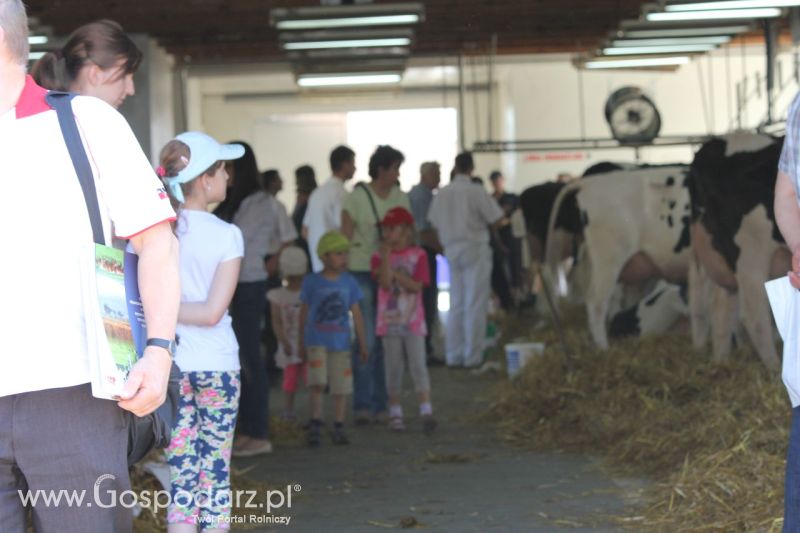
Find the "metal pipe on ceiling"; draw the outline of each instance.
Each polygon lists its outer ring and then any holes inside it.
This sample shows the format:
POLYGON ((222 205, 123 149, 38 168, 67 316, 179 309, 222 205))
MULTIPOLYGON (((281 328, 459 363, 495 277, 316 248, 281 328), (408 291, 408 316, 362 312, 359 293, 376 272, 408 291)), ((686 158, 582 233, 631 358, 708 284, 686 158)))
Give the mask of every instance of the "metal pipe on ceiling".
POLYGON ((464 93, 464 56, 463 51, 459 52, 458 65, 458 97, 459 119, 459 141, 462 151, 466 150, 465 130, 464 103, 465 98, 464 93))
POLYGON ((569 151, 619 149, 629 148, 636 149, 656 147, 690 145, 700 145, 714 137, 710 135, 672 135, 657 137, 651 144, 620 144, 618 140, 611 138, 563 139, 539 139, 512 141, 475 142, 471 151, 481 153, 490 153, 513 152, 569 151))

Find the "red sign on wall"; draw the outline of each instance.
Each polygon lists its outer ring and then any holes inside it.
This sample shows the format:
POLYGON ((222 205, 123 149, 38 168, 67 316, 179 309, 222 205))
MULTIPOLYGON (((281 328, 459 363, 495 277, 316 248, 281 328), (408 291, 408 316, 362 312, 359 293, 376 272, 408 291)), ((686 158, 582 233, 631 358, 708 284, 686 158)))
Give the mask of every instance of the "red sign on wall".
POLYGON ((583 161, 589 159, 589 154, 585 152, 559 151, 560 152, 542 152, 532 153, 525 156, 524 161, 532 163, 545 162, 583 161))

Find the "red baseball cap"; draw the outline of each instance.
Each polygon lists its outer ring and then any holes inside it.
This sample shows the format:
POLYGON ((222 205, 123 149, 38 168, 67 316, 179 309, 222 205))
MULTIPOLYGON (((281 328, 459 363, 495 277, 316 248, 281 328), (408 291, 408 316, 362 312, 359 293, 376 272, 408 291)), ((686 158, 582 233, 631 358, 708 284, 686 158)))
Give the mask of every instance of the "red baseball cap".
POLYGON ((406 209, 402 207, 394 207, 387 212, 382 220, 381 225, 391 227, 406 224, 412 226, 414 225, 413 215, 406 209))

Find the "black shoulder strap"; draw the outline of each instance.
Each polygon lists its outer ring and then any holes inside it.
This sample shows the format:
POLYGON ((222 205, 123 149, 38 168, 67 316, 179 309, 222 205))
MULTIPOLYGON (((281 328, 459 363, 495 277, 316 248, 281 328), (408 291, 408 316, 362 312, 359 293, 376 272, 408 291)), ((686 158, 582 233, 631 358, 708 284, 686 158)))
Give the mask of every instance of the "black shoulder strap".
POLYGON ((48 104, 56 111, 63 138, 67 147, 75 170, 82 189, 92 228, 95 243, 104 244, 105 239, 95 185, 94 178, 88 158, 81 139, 77 124, 72 110, 71 101, 75 94, 66 92, 50 91, 46 97, 48 104))
POLYGON ((357 188, 363 189, 368 199, 377 223, 379 224, 381 223, 381 219, 378 213, 374 200, 370 191, 368 185, 363 182, 361 182, 356 185, 357 188))

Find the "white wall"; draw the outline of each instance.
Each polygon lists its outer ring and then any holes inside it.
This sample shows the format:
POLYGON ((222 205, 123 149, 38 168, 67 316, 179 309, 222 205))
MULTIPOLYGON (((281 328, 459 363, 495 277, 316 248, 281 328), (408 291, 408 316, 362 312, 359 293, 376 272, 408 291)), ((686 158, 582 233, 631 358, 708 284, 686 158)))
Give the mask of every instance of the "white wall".
MULTIPOLYGON (((743 51, 739 46, 702 56, 675 71, 657 72, 633 71, 578 71, 563 57, 545 57, 540 61, 498 66, 498 81, 502 95, 500 103, 504 138, 518 140, 532 139, 601 138, 611 136, 603 112, 606 99, 614 90, 627 85, 639 86, 654 100, 661 114, 663 135, 688 135, 721 134, 738 127, 736 85, 745 80, 748 99, 741 112, 741 127, 754 128, 766 117, 765 62, 763 46, 752 46, 743 51), (583 85, 584 127, 582 132, 579 89, 583 85)), ((628 148, 616 150, 574 150, 563 152, 530 152, 506 155, 503 159, 503 167, 512 188, 520 190, 531 184, 551 179, 561 170, 577 174, 592 163, 604 160, 635 161, 635 152, 628 148)), ((791 50, 783 50, 778 57, 780 80, 776 80, 775 103, 772 115, 777 119, 783 118, 797 89, 792 70, 793 58, 791 50)), ((690 162, 694 147, 672 147, 645 148, 640 151, 641 161, 650 163, 690 162)))
MULTIPOLYGON (((347 144, 346 112, 352 111, 391 110, 441 108, 443 99, 435 91, 429 94, 377 93, 310 95, 299 95, 288 93, 294 86, 294 80, 287 75, 265 73, 259 76, 193 78, 191 82, 189 117, 191 127, 203 129, 220 140, 242 139, 253 146, 260 169, 278 168, 286 184, 280 198, 290 210, 294 204, 293 169, 307 162, 315 168, 319 182, 324 181, 329 174, 328 156, 332 148, 339 144, 347 144), (308 132, 300 144, 286 144, 285 139, 296 139, 299 131, 308 132), (312 122, 316 122, 319 130, 315 131, 312 122)), ((390 121, 380 130, 375 130, 373 142, 363 144, 373 148, 379 144, 391 144, 394 126, 390 121)), ((366 160, 360 159, 355 180, 368 180, 366 160)), ((440 160, 446 173, 452 165, 452 149, 446 151, 440 160)), ((418 158, 406 153, 410 163, 402 169, 404 173, 413 172, 418 158)), ((451 95, 450 101, 453 105, 456 101, 451 95)), ((402 146, 394 146, 405 152, 402 146)))
MULTIPOLYGON (((764 51, 762 45, 743 48, 737 45, 699 58, 675 71, 577 71, 568 55, 499 57, 494 73, 495 89, 491 102, 484 91, 467 91, 464 106, 464 140, 468 148, 478 140, 572 139, 611 136, 603 112, 606 100, 612 91, 626 85, 638 85, 653 99, 662 114, 662 135, 724 133, 738 126, 736 84, 746 83, 748 99, 741 112, 742 127, 753 128, 763 120, 766 108, 764 51), (492 132, 489 131, 489 105, 493 105, 492 132), (583 89, 583 116, 579 97, 581 84, 583 89)), ((203 129, 223 140, 238 138, 252 142, 261 168, 278 167, 289 183, 292 168, 310 161, 322 180, 327 173, 326 155, 333 145, 345 141, 346 132, 325 122, 316 133, 308 122, 303 126, 291 123, 293 114, 314 114, 337 123, 347 111, 457 107, 457 92, 443 90, 441 86, 457 84, 456 58, 436 62, 416 61, 406 73, 403 86, 428 86, 428 91, 404 90, 331 94, 298 94, 287 66, 251 68, 249 72, 190 72, 187 98, 190 127, 203 129), (280 127, 309 127, 309 142, 295 147, 281 143, 280 127)), ((563 152, 535 152, 476 154, 477 173, 484 176, 497 167, 504 172, 511 190, 521 190, 532 184, 551 179, 562 170, 578 175, 589 165, 602 160, 633 161, 636 155, 631 148, 608 150, 571 150, 563 152)), ((797 88, 792 76, 792 50, 781 50, 778 57, 780 80, 776 80, 775 118, 783 117, 797 88)), ((639 154, 642 162, 690 162, 693 150, 692 146, 645 148, 639 154)), ((465 82, 479 84, 488 81, 488 69, 483 61, 466 61, 465 82)), ((448 172, 453 162, 442 160, 443 174, 448 172)), ((381 131, 375 131, 375 144, 383 143, 381 131)), ((282 198, 290 205, 293 191, 282 198)), ((366 168, 361 168, 359 177, 366 177, 366 168)))
POLYGON ((314 168, 318 184, 323 183, 330 174, 328 156, 332 147, 346 143, 347 136, 346 113, 316 113, 314 114, 276 114, 258 118, 253 122, 251 135, 240 135, 236 138, 246 140, 251 143, 261 170, 276 168, 284 180, 284 190, 277 196, 291 212, 295 202, 295 186, 294 169, 303 164, 309 164, 314 168))
POLYGON ((366 111, 355 111, 347 114, 347 144, 356 151, 357 174, 367 176, 369 160, 378 143, 388 144, 401 150, 404 155, 404 162, 401 167, 399 180, 401 188, 407 191, 419 182, 419 170, 422 163, 429 161, 445 162, 442 182, 446 184, 449 180, 448 170, 458 151, 457 114, 453 108, 421 109, 366 111))

